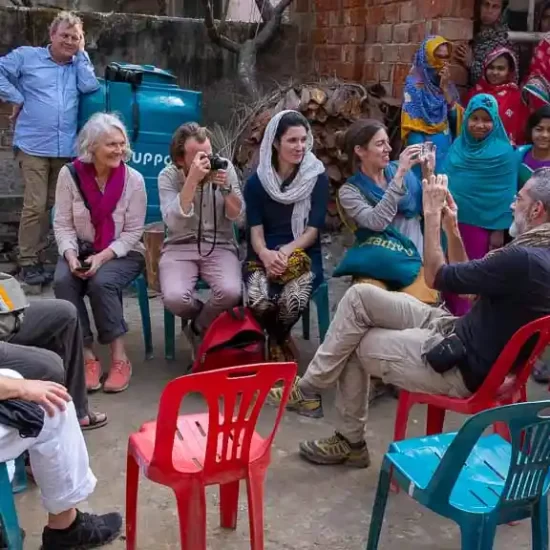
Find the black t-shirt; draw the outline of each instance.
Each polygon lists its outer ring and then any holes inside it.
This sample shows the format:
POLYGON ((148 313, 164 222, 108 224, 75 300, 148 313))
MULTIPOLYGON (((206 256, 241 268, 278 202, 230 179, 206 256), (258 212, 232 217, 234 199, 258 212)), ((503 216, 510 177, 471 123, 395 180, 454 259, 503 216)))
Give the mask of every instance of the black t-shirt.
POLYGON ((536 319, 550 314, 550 250, 546 248, 508 247, 484 259, 443 266, 436 276, 436 288, 441 291, 467 295, 471 294, 479 296, 469 313, 457 320, 455 331, 467 350, 467 367, 460 368, 466 385, 473 392, 477 390, 488 374, 493 364, 504 347, 518 329, 536 319))

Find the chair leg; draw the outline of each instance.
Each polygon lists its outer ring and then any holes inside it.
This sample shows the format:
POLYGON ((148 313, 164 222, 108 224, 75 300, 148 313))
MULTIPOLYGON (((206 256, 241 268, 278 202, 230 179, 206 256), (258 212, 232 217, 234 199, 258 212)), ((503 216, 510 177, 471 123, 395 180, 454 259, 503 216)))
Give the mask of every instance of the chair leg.
POLYGON ((310 339, 310 315, 311 313, 309 305, 308 308, 303 312, 302 317, 303 340, 309 341, 310 339))
POLYGON ((14 478, 12 484, 12 490, 15 495, 23 491, 27 488, 27 478, 25 466, 25 455, 21 454, 15 461, 15 473, 14 478))
POLYGON ((407 430, 409 413, 412 406, 409 391, 401 390, 399 394, 399 397, 394 428, 394 441, 400 441, 405 439, 407 430))
POLYGON ((23 550, 23 543, 14 501, 13 502, 12 489, 7 470, 6 463, 0 464, 0 490, 1 512, 1 517, 4 533, 9 550, 23 550))
POLYGON ((366 550, 377 550, 381 533, 390 486, 391 475, 389 469, 389 465, 383 463, 380 473, 378 485, 372 512, 367 545, 366 550))
POLYGON ((511 442, 511 437, 510 432, 508 426, 505 422, 496 422, 493 426, 493 431, 494 433, 499 435, 504 439, 509 442, 511 442))
POLYGON ((495 540, 497 526, 495 522, 486 519, 491 516, 483 516, 483 519, 475 520, 470 518, 465 524, 460 526, 461 532, 461 550, 492 550, 494 546, 494 538, 495 540))
POLYGON ((165 360, 175 360, 175 320, 174 316, 171 312, 164 308, 164 327, 165 349, 165 360))
POLYGON ((227 529, 236 529, 237 524, 238 510, 239 486, 240 485, 239 480, 220 485, 220 526, 227 529))
POLYGON ((442 433, 443 431, 445 416, 445 409, 440 408, 432 405, 428 405, 426 424, 426 435, 434 435, 442 433))
POLYGON ((328 287, 327 283, 323 283, 314 295, 314 298, 317 310, 319 333, 321 343, 323 343, 330 324, 330 311, 328 287))
POLYGON ((549 544, 548 513, 548 503, 547 496, 543 496, 535 506, 531 520, 532 528, 532 550, 549 550, 549 544))
POLYGON ((178 511, 180 530, 181 550, 207 550, 206 541, 206 499, 204 486, 199 483, 191 482, 191 483, 178 486, 173 488, 176 496, 178 511))
POLYGON ((149 300, 146 281, 144 275, 139 275, 135 281, 135 285, 137 292, 139 305, 141 316, 146 360, 152 359, 153 355, 153 346, 151 322, 149 300))
POLYGON ((264 550, 264 494, 265 470, 257 468, 250 471, 246 481, 247 485, 248 506, 249 510, 249 517, 251 544, 251 550, 264 550))
POLYGON ((128 451, 127 458, 126 487, 126 550, 135 550, 136 545, 137 527, 137 507, 139 480, 139 466, 132 454, 128 451))

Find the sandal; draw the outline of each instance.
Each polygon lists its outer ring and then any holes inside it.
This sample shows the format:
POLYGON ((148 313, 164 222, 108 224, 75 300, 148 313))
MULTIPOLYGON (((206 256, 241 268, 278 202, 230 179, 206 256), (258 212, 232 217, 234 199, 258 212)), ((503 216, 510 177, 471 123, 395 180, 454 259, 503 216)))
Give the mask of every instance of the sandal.
POLYGON ((89 411, 87 417, 78 421, 82 430, 83 431, 88 431, 100 428, 104 426, 108 423, 108 419, 106 413, 98 413, 89 411))

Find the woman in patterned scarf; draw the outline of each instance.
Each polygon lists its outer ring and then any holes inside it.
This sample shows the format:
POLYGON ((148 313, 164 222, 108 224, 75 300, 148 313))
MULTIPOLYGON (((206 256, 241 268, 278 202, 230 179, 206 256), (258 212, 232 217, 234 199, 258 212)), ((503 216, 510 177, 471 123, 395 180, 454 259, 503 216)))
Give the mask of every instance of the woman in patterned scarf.
POLYGON ((510 48, 499 47, 488 55, 485 61, 484 73, 473 89, 468 94, 465 102, 466 106, 472 97, 480 93, 490 94, 496 99, 499 107, 499 114, 510 141, 515 145, 521 145, 525 143, 525 122, 529 114, 528 110, 522 99, 522 94, 518 84, 518 62, 514 52, 510 48))
POLYGON ((541 9, 537 28, 538 32, 547 33, 537 46, 534 51, 527 79, 523 89, 523 97, 533 112, 544 106, 550 105, 550 1, 544 3, 541 9))
POLYGON ((308 121, 297 111, 283 111, 274 116, 268 124, 261 144, 258 170, 248 181, 244 190, 248 229, 248 254, 244 269, 249 306, 268 334, 270 358, 276 361, 295 360, 289 336, 291 329, 308 306, 312 292, 323 280, 320 232, 324 226, 327 207, 329 186, 324 166, 312 152, 313 138, 308 121))
MULTIPOLYGON (((436 145, 436 161, 435 172, 439 173, 444 163, 446 155, 461 125, 462 108, 458 103, 458 94, 455 86, 450 80, 449 65, 452 53, 452 45, 442 36, 428 36, 416 52, 411 70, 405 82, 404 95, 401 117, 401 132, 403 143, 408 146, 430 142, 436 145)), ((420 180, 422 177, 421 169, 418 164, 414 169, 415 174, 420 180)))
POLYGON ((504 21, 503 12, 503 0, 482 0, 480 5, 479 18, 480 29, 476 34, 470 46, 465 45, 461 45, 456 48, 455 57, 469 72, 469 82, 471 86, 475 85, 483 75, 484 69, 485 61, 489 53, 500 47, 505 47, 512 48, 508 35, 509 28, 504 21))

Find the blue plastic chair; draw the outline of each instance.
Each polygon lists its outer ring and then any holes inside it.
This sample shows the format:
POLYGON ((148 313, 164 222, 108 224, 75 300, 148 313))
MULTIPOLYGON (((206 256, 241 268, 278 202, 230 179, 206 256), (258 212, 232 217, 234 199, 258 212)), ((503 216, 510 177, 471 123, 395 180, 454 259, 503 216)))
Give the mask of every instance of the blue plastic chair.
POLYGON ((392 476, 398 485, 414 499, 434 512, 456 522, 461 529, 462 550, 492 550, 498 525, 530 518, 532 526, 532 550, 548 550, 548 491, 550 484, 550 401, 509 405, 482 412, 468 419, 459 432, 405 440, 392 443, 383 460, 370 526, 367 550, 377 550, 392 476), (498 422, 507 423, 511 434, 511 445, 498 434, 482 435, 485 429, 498 422))
MULTIPOLYGON (((0 518, 2 523, 3 533, 8 545, 8 550, 23 550, 23 542, 18 521, 17 513, 13 497, 13 488, 9 478, 6 463, 0 463, 0 518)), ((17 469, 21 460, 21 456, 16 462, 16 479, 17 477, 17 469)), ((23 463, 23 472, 24 470, 24 461, 23 463)))

